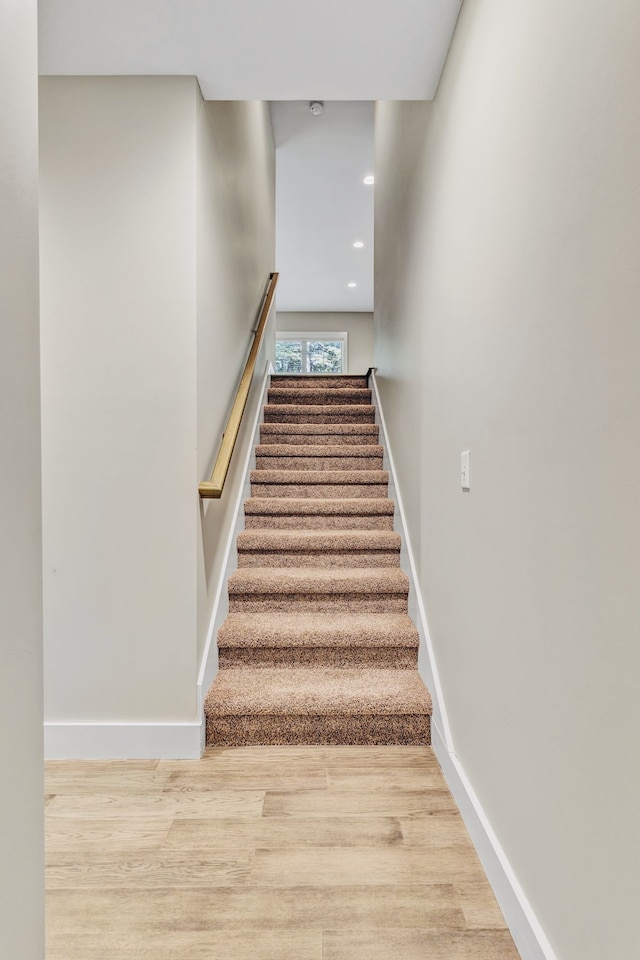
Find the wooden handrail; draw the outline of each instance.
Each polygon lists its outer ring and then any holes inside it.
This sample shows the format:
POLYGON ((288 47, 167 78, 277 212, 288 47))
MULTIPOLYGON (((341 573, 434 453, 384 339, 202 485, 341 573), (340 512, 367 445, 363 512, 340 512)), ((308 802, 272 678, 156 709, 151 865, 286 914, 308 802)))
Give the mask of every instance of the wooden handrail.
POLYGON ((221 497, 233 452, 239 431, 251 384, 257 358, 268 317, 272 304, 279 275, 277 272, 271 272, 253 342, 227 423, 210 480, 199 484, 199 497, 217 499, 221 497))

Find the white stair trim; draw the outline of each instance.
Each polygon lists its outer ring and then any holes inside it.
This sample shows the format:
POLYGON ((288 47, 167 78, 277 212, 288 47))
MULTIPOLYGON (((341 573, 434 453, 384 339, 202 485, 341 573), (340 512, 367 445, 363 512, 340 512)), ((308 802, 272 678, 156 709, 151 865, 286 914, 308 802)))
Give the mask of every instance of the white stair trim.
POLYGON ((459 809, 522 960, 559 960, 518 880, 464 769, 455 753, 448 750, 437 728, 432 733, 432 745, 448 785, 459 809))

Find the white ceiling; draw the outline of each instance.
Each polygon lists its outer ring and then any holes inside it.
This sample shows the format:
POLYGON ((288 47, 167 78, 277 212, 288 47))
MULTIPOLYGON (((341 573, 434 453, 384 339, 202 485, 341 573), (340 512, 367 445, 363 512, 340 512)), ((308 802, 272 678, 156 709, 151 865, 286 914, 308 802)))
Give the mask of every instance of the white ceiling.
POLYGON ((462 0, 293 0, 39 0, 40 72, 46 75, 198 75, 205 99, 240 99, 285 100, 318 98, 328 100, 433 99, 462 0))
POLYGON ((363 178, 373 172, 373 104, 369 102, 326 102, 322 116, 312 116, 308 101, 271 103, 271 110, 276 148, 276 263, 281 274, 278 292, 278 310, 373 311, 373 187, 363 184, 363 178), (362 241, 365 247, 354 249, 353 241, 362 241), (355 288, 348 288, 348 282, 358 283, 355 288))
POLYGON ((277 268, 281 274, 278 295, 278 310, 373 310, 373 188, 364 186, 361 178, 373 168, 373 101, 380 99, 431 99, 435 94, 462 0, 300 0, 39 0, 40 74, 49 75, 196 75, 206 100, 271 100, 277 152, 277 268), (307 108, 310 99, 324 99, 327 108, 321 117, 313 117, 307 108), (357 238, 366 244, 360 251, 351 246, 357 238))

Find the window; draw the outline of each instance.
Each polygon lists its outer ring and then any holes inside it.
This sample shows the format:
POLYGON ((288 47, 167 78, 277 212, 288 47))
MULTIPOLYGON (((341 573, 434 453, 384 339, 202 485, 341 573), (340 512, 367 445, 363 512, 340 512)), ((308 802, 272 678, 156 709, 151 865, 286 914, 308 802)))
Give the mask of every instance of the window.
POLYGON ((336 333, 332 332, 313 333, 281 332, 276 333, 275 372, 279 374, 339 374, 347 371, 347 332, 336 333))

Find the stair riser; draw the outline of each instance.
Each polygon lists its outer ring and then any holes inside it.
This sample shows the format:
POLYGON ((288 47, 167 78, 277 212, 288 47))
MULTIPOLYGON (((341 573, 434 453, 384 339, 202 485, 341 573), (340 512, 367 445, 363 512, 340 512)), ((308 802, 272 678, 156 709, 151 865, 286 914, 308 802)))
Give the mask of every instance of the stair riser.
MULTIPOLYGON (((339 445, 348 448, 355 446, 368 446, 377 442, 378 436, 377 432, 372 434, 364 433, 340 434, 288 434, 280 432, 271 434, 265 433, 261 428, 260 439, 261 445, 275 445, 287 444, 299 446, 310 446, 339 445)), ((282 424, 272 424, 272 426, 282 426, 282 424)))
POLYGON ((256 460, 256 469, 261 470, 353 470, 383 470, 383 456, 357 457, 344 456, 324 457, 295 457, 287 456, 283 457, 275 456, 276 457, 257 455, 256 460))
POLYGON ((408 594, 402 594, 305 594, 276 594, 270 595, 245 593, 229 596, 229 612, 249 612, 256 613, 268 611, 314 612, 375 613, 408 613, 408 594))
POLYGON ((310 457, 317 461, 326 458, 337 457, 342 458, 346 457, 359 458, 379 458, 383 456, 384 451, 381 445, 373 442, 363 445, 358 445, 341 443, 335 444, 326 443, 322 444, 290 444, 286 442, 278 444, 259 444, 255 449, 255 457, 269 457, 292 458, 310 457))
POLYGON ((258 498, 275 498, 279 497, 296 498, 329 499, 351 499, 372 498, 376 499, 388 497, 388 484, 353 484, 345 485, 319 484, 297 485, 260 483, 259 480, 254 480, 251 485, 252 496, 258 498))
POLYGON ((276 404, 265 408, 264 419, 266 423, 288 423, 292 424, 313 422, 321 424, 368 423, 374 423, 375 412, 373 407, 361 408, 355 407, 351 409, 331 411, 324 408, 303 407, 299 408, 276 404))
POLYGON ((351 555, 386 553, 399 554, 401 547, 401 536, 396 533, 373 533, 360 531, 329 533, 323 531, 315 532, 277 532, 261 533, 251 532, 244 530, 237 536, 236 545, 239 553, 256 554, 283 554, 302 557, 306 554, 326 554, 351 555))
POLYGON ((370 517, 337 515, 333 516, 320 515, 314 516, 299 515, 295 516, 262 515, 251 515, 245 517, 244 529, 299 529, 382 530, 393 531, 393 518, 389 516, 374 516, 370 517))
POLYGON ((321 390, 323 389, 311 390, 269 389, 267 395, 267 403, 273 404, 335 405, 353 404, 365 405, 371 403, 371 391, 364 389, 335 389, 321 390))
POLYGON ((238 551, 238 567, 301 568, 355 568, 398 567, 400 563, 400 553, 395 551, 364 551, 355 553, 323 552, 288 553, 282 552, 252 552, 238 551))
POLYGON ((255 716, 207 717, 206 740, 207 746, 239 746, 293 744, 417 745, 430 745, 430 717, 421 715, 411 716, 396 715, 388 716, 321 716, 315 717, 290 715, 270 716, 255 716))
POLYGON ((333 388, 342 389, 346 388, 367 389, 366 377, 350 377, 346 376, 324 377, 315 375, 298 377, 289 375, 285 376, 275 374, 271 376, 270 386, 276 388, 280 387, 289 388, 294 385, 296 389, 312 389, 310 390, 333 388))
MULTIPOLYGON (((383 517, 394 518, 394 503, 388 499, 373 499, 368 501, 360 499, 339 499, 331 501, 331 499, 300 499, 296 500, 277 498, 270 500, 251 498, 244 501, 245 517, 258 516, 317 517, 322 518, 337 517, 353 518, 368 517, 383 517)), ((262 474, 256 474, 253 479, 262 480, 262 474)))
POLYGON ((416 669, 418 660, 418 650, 414 649, 392 647, 352 648, 319 647, 311 648, 294 647, 260 648, 230 648, 220 647, 219 652, 219 668, 267 668, 271 667, 286 668, 306 667, 353 668, 416 669))

